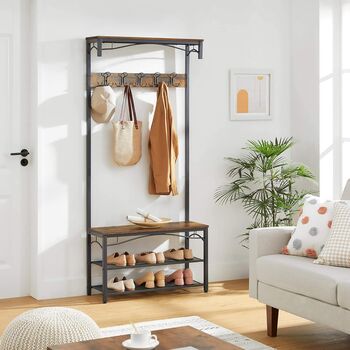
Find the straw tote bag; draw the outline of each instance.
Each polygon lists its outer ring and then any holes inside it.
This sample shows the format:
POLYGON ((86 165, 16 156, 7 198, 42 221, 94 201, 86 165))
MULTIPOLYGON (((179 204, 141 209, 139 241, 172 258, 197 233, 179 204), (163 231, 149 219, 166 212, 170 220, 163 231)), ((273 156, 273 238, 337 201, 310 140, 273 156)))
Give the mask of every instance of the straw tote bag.
POLYGON ((113 124, 114 140, 114 146, 113 155, 115 163, 121 166, 126 166, 135 165, 140 160, 142 152, 141 146, 142 130, 142 122, 138 121, 137 119, 134 102, 130 86, 125 86, 121 111, 120 117, 118 121, 111 123, 113 124), (126 120, 126 110, 128 109, 129 119, 131 120, 126 120))

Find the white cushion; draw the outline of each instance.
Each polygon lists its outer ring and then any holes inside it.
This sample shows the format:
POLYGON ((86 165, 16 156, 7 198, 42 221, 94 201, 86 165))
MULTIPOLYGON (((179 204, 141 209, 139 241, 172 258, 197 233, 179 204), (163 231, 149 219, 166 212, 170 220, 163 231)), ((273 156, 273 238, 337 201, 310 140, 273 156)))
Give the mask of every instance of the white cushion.
POLYGON ((264 256, 257 259, 257 279, 264 283, 281 289, 299 294, 338 306, 337 295, 337 286, 341 281, 350 280, 350 269, 313 264, 313 260, 303 257, 276 254, 275 255, 264 256))
POLYGON ((291 238, 286 247, 283 248, 282 252, 286 254, 302 256, 307 256, 315 259, 321 251, 330 232, 333 217, 334 201, 323 200, 318 197, 309 195, 310 196, 305 197, 305 201, 297 223, 296 228, 291 238))
POLYGON ((315 262, 317 264, 321 264, 335 266, 346 267, 350 267, 350 207, 341 203, 336 203, 335 206, 333 222, 332 229, 329 237, 326 242, 324 247, 318 258, 315 262))

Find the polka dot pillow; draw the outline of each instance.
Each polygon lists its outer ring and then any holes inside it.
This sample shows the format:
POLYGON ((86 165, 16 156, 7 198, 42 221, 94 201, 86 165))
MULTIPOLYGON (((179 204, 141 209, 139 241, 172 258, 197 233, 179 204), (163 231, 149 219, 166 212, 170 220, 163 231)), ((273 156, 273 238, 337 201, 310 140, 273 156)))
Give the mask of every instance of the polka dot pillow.
POLYGON ((298 220, 296 227, 288 244, 282 249, 282 253, 291 255, 306 256, 312 258, 317 258, 321 251, 330 233, 332 224, 335 201, 325 201, 318 197, 309 195, 305 197, 305 201, 298 220))

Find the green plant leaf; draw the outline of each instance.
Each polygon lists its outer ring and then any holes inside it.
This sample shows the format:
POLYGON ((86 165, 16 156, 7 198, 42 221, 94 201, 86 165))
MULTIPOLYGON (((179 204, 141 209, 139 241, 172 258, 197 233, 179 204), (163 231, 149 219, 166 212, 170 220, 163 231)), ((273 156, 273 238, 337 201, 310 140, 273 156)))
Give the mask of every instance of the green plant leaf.
POLYGON ((247 213, 252 218, 252 222, 245 233, 240 234, 242 246, 248 247, 249 231, 252 229, 258 227, 282 225, 290 225, 296 211, 302 203, 304 196, 311 192, 306 190, 298 191, 295 187, 296 180, 300 178, 308 179, 314 181, 314 176, 310 170, 304 164, 293 164, 289 162, 285 156, 285 152, 293 146, 294 142, 292 138, 277 138, 273 140, 251 140, 247 142, 247 146, 242 149, 246 152, 241 158, 233 157, 225 158, 231 163, 226 175, 232 180, 227 184, 218 188, 214 195, 215 201, 224 204, 228 204, 237 201, 241 202, 243 207, 247 213))

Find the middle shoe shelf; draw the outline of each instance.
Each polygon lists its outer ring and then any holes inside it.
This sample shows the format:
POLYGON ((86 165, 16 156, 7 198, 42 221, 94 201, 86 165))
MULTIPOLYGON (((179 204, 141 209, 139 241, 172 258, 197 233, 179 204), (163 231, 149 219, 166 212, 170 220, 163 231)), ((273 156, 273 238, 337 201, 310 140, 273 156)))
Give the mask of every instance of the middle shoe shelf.
MULTIPOLYGON (((199 263, 204 261, 203 259, 196 257, 191 258, 193 259, 188 260, 182 259, 184 260, 167 260, 163 263, 150 264, 146 263, 136 263, 135 265, 131 266, 118 266, 110 264, 106 264, 108 270, 122 270, 135 268, 156 267, 161 266, 174 265, 190 263, 199 263)), ((97 261, 93 261, 90 263, 98 266, 103 267, 103 262, 100 260, 95 260, 97 261)))

